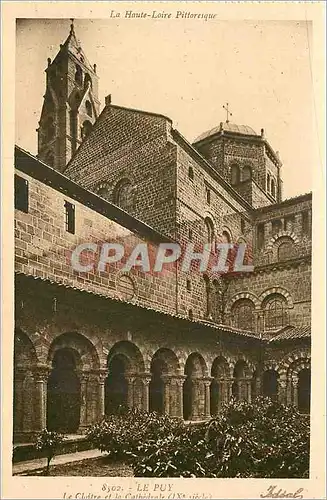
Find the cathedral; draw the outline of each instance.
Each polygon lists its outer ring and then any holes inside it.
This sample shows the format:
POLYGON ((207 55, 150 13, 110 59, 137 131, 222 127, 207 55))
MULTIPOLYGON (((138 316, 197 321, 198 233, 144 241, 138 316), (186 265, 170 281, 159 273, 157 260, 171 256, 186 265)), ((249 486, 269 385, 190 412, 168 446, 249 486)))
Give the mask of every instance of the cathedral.
MULTIPOLYGON (((14 442, 28 442, 44 427, 69 434, 84 434, 87 427, 123 405, 164 413, 191 421, 205 420, 218 413, 222 404, 232 398, 250 401, 260 394, 298 407, 303 414, 310 411, 311 287, 311 193, 283 200, 281 159, 266 138, 264 128, 258 133, 249 126, 231 123, 229 117, 191 143, 174 127, 171 119, 158 113, 119 106, 107 95, 102 111, 98 95, 97 67, 88 61, 72 24, 68 36, 54 59, 47 60, 45 93, 38 131, 38 155, 34 156, 17 145, 15 149, 15 331, 14 354, 14 442), (177 261, 160 273, 144 271, 135 265, 128 273, 119 262, 82 272, 73 268, 70 257, 74 249, 85 242, 95 243, 116 242, 128 249, 145 243, 151 256, 162 243, 178 243, 183 249, 190 241, 198 251, 209 243, 215 256, 218 243, 246 244, 246 260, 254 265, 252 272, 200 272, 196 258, 188 271, 177 261)), ((86 251, 84 261, 92 257, 86 251)))

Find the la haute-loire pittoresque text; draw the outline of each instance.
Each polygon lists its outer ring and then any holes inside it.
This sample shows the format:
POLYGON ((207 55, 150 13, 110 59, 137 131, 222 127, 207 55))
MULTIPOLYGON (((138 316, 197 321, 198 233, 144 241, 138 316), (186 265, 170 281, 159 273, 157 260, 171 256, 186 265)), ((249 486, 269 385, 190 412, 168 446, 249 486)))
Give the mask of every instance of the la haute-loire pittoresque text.
POLYGON ((210 20, 215 19, 217 15, 210 13, 198 13, 187 11, 182 11, 178 10, 175 12, 169 12, 157 10, 153 10, 149 12, 143 11, 130 10, 120 11, 110 10, 110 18, 140 19, 195 19, 207 21, 210 20))

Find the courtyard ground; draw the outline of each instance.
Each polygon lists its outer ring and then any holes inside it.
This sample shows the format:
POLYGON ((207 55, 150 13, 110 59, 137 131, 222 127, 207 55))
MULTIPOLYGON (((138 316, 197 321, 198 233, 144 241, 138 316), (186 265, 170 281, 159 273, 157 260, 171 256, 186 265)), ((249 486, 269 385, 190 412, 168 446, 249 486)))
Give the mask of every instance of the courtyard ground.
MULTIPOLYGON (((97 477, 101 476, 114 477, 122 477, 133 476, 133 472, 131 468, 122 462, 118 462, 105 455, 98 450, 89 450, 80 452, 55 456, 50 467, 50 476, 86 476, 97 477)), ((46 463, 46 459, 37 459, 18 463, 13 465, 13 475, 34 476, 40 476, 44 475, 46 463)))

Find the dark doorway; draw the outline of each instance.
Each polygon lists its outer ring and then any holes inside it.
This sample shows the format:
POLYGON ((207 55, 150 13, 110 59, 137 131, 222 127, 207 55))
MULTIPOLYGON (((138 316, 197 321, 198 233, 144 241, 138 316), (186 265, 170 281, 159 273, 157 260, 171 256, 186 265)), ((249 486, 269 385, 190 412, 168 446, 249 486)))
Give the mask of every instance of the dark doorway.
POLYGON ((69 349, 60 349, 55 353, 53 361, 53 369, 48 379, 47 402, 47 426, 48 430, 68 433, 73 433, 77 431, 80 423, 80 408, 81 404, 80 383, 76 370, 76 362, 74 352, 69 349))
POLYGON ((192 393, 193 385, 192 380, 190 376, 188 376, 184 382, 183 387, 183 418, 186 420, 190 420, 192 414, 192 410, 193 400, 192 393))
POLYGON ((149 410, 164 414, 164 383, 162 377, 166 370, 166 366, 162 359, 157 358, 152 361, 151 365, 151 369, 152 377, 150 382, 149 391, 149 410))
POLYGON ((263 395, 272 399, 273 400, 277 400, 278 392, 278 375, 276 371, 274 370, 268 370, 264 372, 263 377, 263 395))
POLYGON ((211 382, 210 389, 210 412, 213 417, 217 415, 219 410, 220 394, 219 388, 219 384, 216 379, 211 382))
POLYGON ((232 385, 232 395, 234 399, 239 400, 240 398, 239 384, 238 381, 234 381, 232 385))
POLYGON ((105 413, 110 414, 117 413, 118 409, 127 405, 128 386, 126 378, 126 361, 123 355, 115 355, 109 363, 109 369, 108 376, 106 380, 105 391, 105 413))
POLYGON ((311 369, 304 369, 299 372, 298 387, 298 408, 301 413, 310 413, 310 399, 311 377, 311 369))

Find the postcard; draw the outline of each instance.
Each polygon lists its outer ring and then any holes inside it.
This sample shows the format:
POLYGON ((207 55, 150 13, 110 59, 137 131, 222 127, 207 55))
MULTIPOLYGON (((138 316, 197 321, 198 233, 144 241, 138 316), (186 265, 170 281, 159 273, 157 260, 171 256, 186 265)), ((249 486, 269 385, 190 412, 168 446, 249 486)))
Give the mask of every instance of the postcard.
POLYGON ((3 24, 2 288, 2 497, 32 499, 129 499, 325 498, 325 227, 324 223, 325 191, 325 49, 324 2, 3 2, 3 24))

